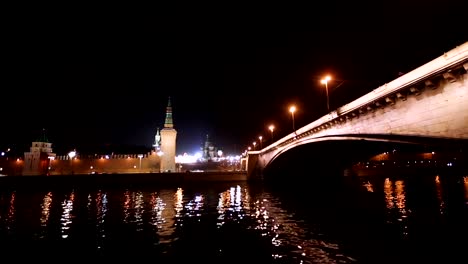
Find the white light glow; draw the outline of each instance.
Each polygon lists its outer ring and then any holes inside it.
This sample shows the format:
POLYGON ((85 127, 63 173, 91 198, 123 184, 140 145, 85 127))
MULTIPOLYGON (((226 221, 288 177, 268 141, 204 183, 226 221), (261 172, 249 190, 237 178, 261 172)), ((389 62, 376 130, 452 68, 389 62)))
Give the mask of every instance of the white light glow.
POLYGON ((201 153, 196 153, 195 155, 191 155, 187 153, 182 154, 184 155, 180 155, 176 156, 176 163, 184 164, 195 163, 201 158, 201 153))

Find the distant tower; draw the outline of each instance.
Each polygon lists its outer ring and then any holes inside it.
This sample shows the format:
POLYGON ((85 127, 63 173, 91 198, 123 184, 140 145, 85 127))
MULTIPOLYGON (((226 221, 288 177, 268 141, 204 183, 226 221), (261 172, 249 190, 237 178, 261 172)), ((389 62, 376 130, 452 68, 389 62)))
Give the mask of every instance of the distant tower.
POLYGON ((44 130, 42 136, 37 140, 33 142, 30 148, 30 151, 24 153, 24 160, 23 175, 47 175, 51 167, 51 162, 56 158, 56 154, 52 152, 52 143, 49 143, 44 130))
POLYGON ((206 139, 202 148, 203 156, 204 159, 207 160, 211 160, 215 157, 216 153, 215 155, 216 150, 209 138, 209 136, 207 133, 206 138, 206 139))
POLYGON ((168 103, 166 110, 166 115, 165 119, 164 128, 160 132, 161 139, 161 143, 160 147, 162 152, 161 161, 161 172, 175 172, 176 170, 175 162, 176 152, 176 137, 177 133, 175 129, 173 128, 172 109, 170 97, 169 96, 168 103))
POLYGON ((153 146, 156 153, 158 153, 160 151, 161 147, 161 139, 160 130, 158 126, 156 133, 154 142, 153 146))

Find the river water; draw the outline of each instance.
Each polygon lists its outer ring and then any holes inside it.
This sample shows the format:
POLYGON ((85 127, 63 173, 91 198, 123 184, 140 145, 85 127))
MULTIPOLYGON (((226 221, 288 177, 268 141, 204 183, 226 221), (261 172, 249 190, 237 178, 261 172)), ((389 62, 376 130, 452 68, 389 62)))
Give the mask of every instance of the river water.
POLYGON ((54 261, 67 262, 78 260, 89 261, 141 261, 159 263, 205 263, 215 261, 222 263, 420 263, 463 263, 468 244, 468 177, 442 177, 435 174, 413 177, 389 177, 310 179, 300 184, 256 183, 241 182, 135 186, 91 186, 18 187, 2 186, 0 190, 0 247, 3 260, 17 261, 48 262, 54 261))

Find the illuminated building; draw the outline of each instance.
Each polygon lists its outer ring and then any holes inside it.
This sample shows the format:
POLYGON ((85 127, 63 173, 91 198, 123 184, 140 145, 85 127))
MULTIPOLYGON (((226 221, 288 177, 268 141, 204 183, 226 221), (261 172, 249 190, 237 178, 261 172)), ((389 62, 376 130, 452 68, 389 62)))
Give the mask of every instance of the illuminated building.
POLYGON ((48 140, 45 135, 45 131, 43 131, 42 137, 36 141, 32 142, 29 152, 25 152, 24 155, 23 175, 41 175, 48 174, 52 162, 55 158, 56 154, 52 152, 52 143, 48 142, 48 140))
POLYGON ((52 152, 52 143, 49 142, 44 133, 38 140, 33 141, 29 151, 24 153, 24 160, 20 158, 14 160, 4 156, 0 160, 0 172, 5 175, 56 175, 83 174, 142 173, 176 172, 176 138, 177 132, 173 127, 172 110, 170 97, 166 109, 166 116, 163 130, 157 129, 154 139, 153 148, 147 153, 128 153, 122 154, 113 152, 106 154, 91 154, 89 155, 73 151, 73 155, 58 155, 52 152))
POLYGON ((216 148, 210 140, 208 135, 206 135, 206 139, 203 145, 202 150, 202 159, 208 161, 212 160, 217 157, 217 150, 216 148))
POLYGON ((175 160, 176 154, 176 141, 177 131, 173 128, 172 108, 170 98, 169 98, 167 107, 166 108, 166 115, 164 127, 160 132, 161 140, 161 150, 162 154, 160 155, 161 159, 161 172, 176 172, 176 164, 175 160))

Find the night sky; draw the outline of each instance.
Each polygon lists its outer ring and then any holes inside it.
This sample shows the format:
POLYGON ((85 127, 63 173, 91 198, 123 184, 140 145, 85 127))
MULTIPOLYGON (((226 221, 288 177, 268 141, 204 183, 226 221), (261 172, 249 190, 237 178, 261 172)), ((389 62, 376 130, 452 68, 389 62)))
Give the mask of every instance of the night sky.
POLYGON ((334 78, 329 84, 330 107, 334 109, 355 99, 438 57, 468 40, 466 1, 380 1, 371 5, 352 1, 304 2, 305 6, 266 3, 262 5, 242 6, 229 5, 203 6, 198 3, 194 6, 112 7, 55 10, 13 9, 7 14, 2 35, 2 86, 0 99, 2 110, 0 146, 26 151, 32 141, 41 136, 43 128, 57 153, 109 145, 122 145, 151 147, 156 129, 163 126, 169 96, 172 102, 174 127, 177 131, 177 154, 197 152, 207 134, 215 145, 226 153, 239 154, 262 134, 269 141, 268 124, 275 124, 274 137, 278 138, 292 132, 292 122, 288 107, 294 103, 299 110, 295 113, 295 128, 299 128, 326 114, 326 94, 320 79, 328 73, 334 78))

